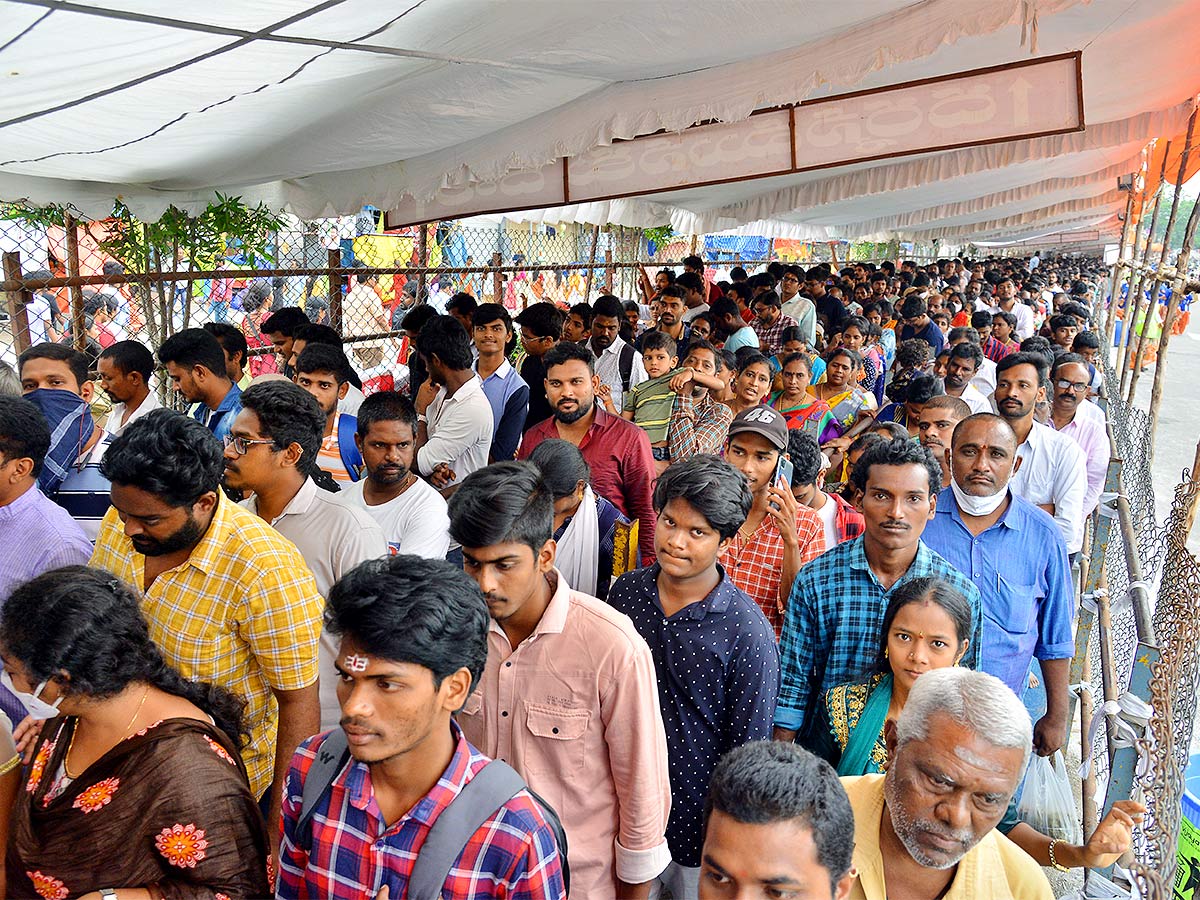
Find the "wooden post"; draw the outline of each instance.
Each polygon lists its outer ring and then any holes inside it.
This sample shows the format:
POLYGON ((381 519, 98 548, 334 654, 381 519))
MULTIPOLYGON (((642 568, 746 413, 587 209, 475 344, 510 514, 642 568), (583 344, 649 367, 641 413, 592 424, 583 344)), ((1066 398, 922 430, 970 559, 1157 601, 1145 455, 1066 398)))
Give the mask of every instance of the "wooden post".
POLYGON ((1108 345, 1111 348, 1115 325, 1117 304, 1119 300, 1119 288, 1121 281, 1121 273, 1124 267, 1124 260, 1127 248, 1127 241, 1130 229, 1134 196, 1134 191, 1131 185, 1127 200, 1125 214, 1119 246, 1118 258, 1115 264, 1110 292, 1110 301, 1104 331, 1108 345))
POLYGON ((342 275, 335 270, 341 268, 341 249, 330 249, 327 255, 328 273, 328 297, 330 308, 330 323, 332 328, 340 334, 343 334, 343 297, 345 281, 342 275))
POLYGON ((613 294, 613 282, 614 270, 612 266, 613 258, 613 253, 611 248, 605 250, 605 262, 606 264, 604 285, 606 293, 613 294))
MULTIPOLYGON (((6 303, 15 351, 18 355, 28 348, 31 342, 26 307, 32 298, 31 292, 23 289, 6 291, 6 303)), ((6 281, 19 281, 22 277, 20 255, 18 251, 3 252, 3 273, 6 281)))
POLYGON ((503 303, 503 274, 500 270, 503 260, 501 252, 496 252, 492 254, 491 264, 493 267, 493 290, 492 303, 503 303))
POLYGON ((1194 130, 1199 107, 1194 107, 1190 116, 1183 149, 1181 153, 1175 188, 1156 269, 1156 275, 1152 282, 1149 302, 1143 327, 1139 339, 1128 391, 1128 402, 1132 404, 1146 351, 1152 316, 1157 316, 1159 290, 1164 281, 1163 272, 1170 243, 1170 236, 1176 221, 1183 182, 1186 174, 1188 160, 1192 146, 1194 130))
MULTIPOLYGON (((73 343, 76 350, 82 351, 87 347, 86 340, 85 315, 81 287, 74 285, 69 288, 71 304, 71 322, 73 343)), ((64 214, 64 224, 66 248, 66 268, 68 277, 80 277, 77 223, 69 212, 64 214)))
POLYGON ((696 255, 697 251, 698 239, 698 235, 692 234, 690 241, 690 255, 696 255))
POLYGON ((1196 203, 1189 217, 1179 257, 1176 263, 1177 272, 1181 269, 1183 278, 1176 281, 1164 320, 1152 386, 1149 408, 1150 419, 1148 456, 1152 463, 1154 453, 1157 423, 1162 396, 1166 356, 1171 337, 1171 331, 1180 303, 1180 296, 1186 284, 1187 263, 1192 251, 1200 209, 1200 203, 1196 203))
MULTIPOLYGON (((428 225, 424 223, 418 226, 419 229, 416 240, 417 265, 424 269, 428 264, 428 225)), ((419 300, 427 297, 427 275, 422 271, 418 276, 417 296, 419 300)))
POLYGON ((1128 349, 1133 346, 1133 332, 1141 304, 1145 268, 1148 262, 1153 235, 1157 222, 1165 177, 1167 159, 1169 155, 1170 142, 1167 142, 1155 194, 1152 214, 1143 249, 1141 264, 1136 283, 1136 290, 1132 288, 1126 306, 1126 319, 1122 334, 1119 362, 1120 366, 1120 380, 1118 397, 1124 396, 1128 384, 1129 368, 1128 349))
MULTIPOLYGON (((1200 494, 1196 494, 1185 516, 1183 533, 1180 538, 1185 544, 1194 525, 1200 503, 1200 494)), ((1189 475, 1189 481, 1195 483, 1200 480, 1200 443, 1198 443, 1194 460, 1189 475)))
POLYGON ((590 294, 597 251, 598 241, 600 230, 600 226, 596 224, 593 228, 592 244, 588 261, 588 268, 586 272, 584 290, 584 302, 591 303, 590 294))
MULTIPOLYGON (((1088 776, 1083 780, 1081 793, 1082 797, 1082 813, 1083 835, 1085 840, 1091 836, 1098 824, 1098 810, 1095 797, 1097 788, 1095 766, 1088 766, 1088 776)), ((1090 691, 1083 690, 1080 696, 1081 763, 1086 763, 1091 757, 1094 750, 1088 743, 1088 729, 1094 713, 1094 701, 1090 691)), ((1091 653, 1090 646, 1084 652, 1084 672, 1091 672, 1091 653)))

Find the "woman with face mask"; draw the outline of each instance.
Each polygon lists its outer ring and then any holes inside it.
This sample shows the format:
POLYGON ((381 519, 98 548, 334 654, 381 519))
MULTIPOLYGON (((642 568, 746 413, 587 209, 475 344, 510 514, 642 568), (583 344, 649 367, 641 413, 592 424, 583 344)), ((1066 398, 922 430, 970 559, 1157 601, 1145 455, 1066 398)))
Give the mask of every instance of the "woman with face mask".
POLYGON ((79 566, 52 570, 15 589, 0 613, 0 651, 6 680, 34 719, 44 720, 32 748, 31 764, 13 810, 6 860, 6 897, 97 897, 140 898, 268 895, 266 832, 239 755, 242 701, 222 688, 186 680, 164 660, 151 639, 132 590, 107 573, 79 566))

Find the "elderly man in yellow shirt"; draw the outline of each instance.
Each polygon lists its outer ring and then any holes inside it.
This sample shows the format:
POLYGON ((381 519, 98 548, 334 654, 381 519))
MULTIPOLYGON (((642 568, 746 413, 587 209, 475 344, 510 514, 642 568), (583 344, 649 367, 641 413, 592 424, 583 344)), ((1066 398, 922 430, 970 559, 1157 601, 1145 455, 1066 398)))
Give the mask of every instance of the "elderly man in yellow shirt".
POLYGON ((1053 894, 1039 865, 996 829, 1019 783, 1032 748, 1032 723, 1022 703, 1002 681, 985 673, 954 667, 926 673, 917 680, 897 721, 888 721, 884 729, 890 762, 887 774, 842 778, 855 818, 853 866, 858 876, 849 893, 849 900, 975 900, 1052 900, 1053 894))
POLYGON ((244 720, 249 736, 241 751, 254 795, 270 802, 268 820, 276 836, 280 819, 279 788, 297 745, 320 729, 317 650, 324 604, 313 577, 298 549, 256 515, 230 501, 220 490, 224 448, 202 424, 176 412, 160 408, 133 422, 109 446, 100 468, 112 484, 112 504, 101 525, 90 566, 112 573, 138 591, 151 636, 168 662, 187 677, 215 683, 245 697, 244 720))

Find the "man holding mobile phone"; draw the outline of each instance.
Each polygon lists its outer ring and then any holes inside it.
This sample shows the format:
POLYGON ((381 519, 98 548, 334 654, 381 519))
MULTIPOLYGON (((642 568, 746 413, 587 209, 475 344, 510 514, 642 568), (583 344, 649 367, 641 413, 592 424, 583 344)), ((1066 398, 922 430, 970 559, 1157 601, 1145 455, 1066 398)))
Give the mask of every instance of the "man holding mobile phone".
POLYGON ((802 566, 825 551, 824 529, 818 513, 796 502, 790 488, 792 466, 786 455, 788 429, 783 415, 769 406, 760 405, 743 411, 730 424, 725 452, 726 460, 743 474, 754 501, 748 517, 719 558, 731 581, 756 601, 779 636, 788 597, 797 574, 802 566))

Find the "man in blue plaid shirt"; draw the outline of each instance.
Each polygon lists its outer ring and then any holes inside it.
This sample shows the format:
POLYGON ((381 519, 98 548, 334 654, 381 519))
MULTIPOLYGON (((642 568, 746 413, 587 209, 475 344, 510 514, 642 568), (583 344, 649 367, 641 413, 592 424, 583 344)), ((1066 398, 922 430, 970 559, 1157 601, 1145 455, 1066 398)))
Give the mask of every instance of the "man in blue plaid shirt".
POLYGON ((775 739, 793 741, 799 733, 803 744, 817 699, 831 687, 867 676, 873 668, 877 655, 884 612, 894 589, 911 578, 933 576, 942 578, 966 597, 972 605, 974 626, 969 651, 961 664, 977 668, 980 640, 980 596, 977 587, 920 540, 926 524, 933 518, 942 477, 940 466, 930 451, 912 441, 897 439, 872 446, 856 463, 850 480, 861 493, 859 504, 867 525, 863 536, 839 544, 801 568, 790 594, 780 641, 781 683, 775 718, 775 739))

